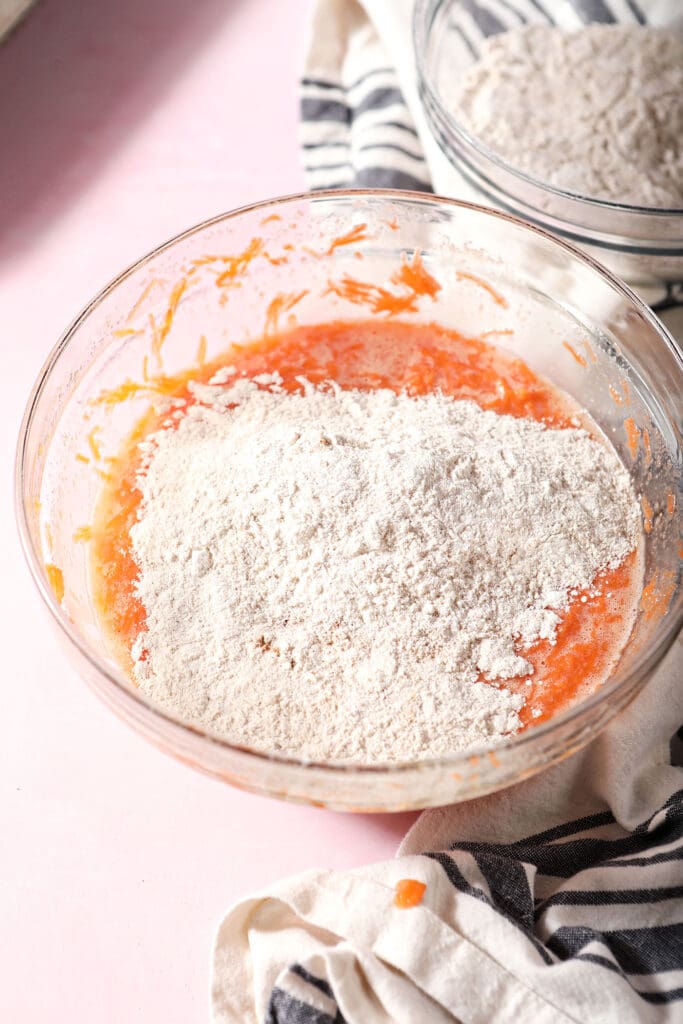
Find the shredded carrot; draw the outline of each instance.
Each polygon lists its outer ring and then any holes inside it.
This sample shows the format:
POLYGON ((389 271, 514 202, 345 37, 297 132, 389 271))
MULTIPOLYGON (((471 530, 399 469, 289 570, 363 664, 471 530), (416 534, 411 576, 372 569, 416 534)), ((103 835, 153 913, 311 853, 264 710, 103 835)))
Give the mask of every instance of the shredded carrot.
POLYGON ((148 379, 141 383, 128 379, 116 388, 102 391, 97 398, 91 400, 94 405, 114 406, 145 393, 157 393, 163 395, 174 395, 183 377, 159 375, 148 379))
POLYGON ((593 363, 597 363, 597 356, 593 347, 588 340, 583 340, 583 346, 588 356, 589 360, 593 363))
POLYGON ((91 526, 87 525, 77 528, 73 535, 73 539, 75 543, 84 542, 89 542, 93 536, 93 531, 91 526))
POLYGON ((126 317, 126 322, 129 323, 136 316, 151 293, 154 287, 161 283, 160 279, 153 278, 146 286, 126 317))
POLYGON ((640 605, 647 621, 663 617, 666 613, 675 588, 675 579, 673 573, 665 572, 660 579, 658 572, 654 574, 642 592, 640 605))
POLYGON ((504 308, 508 308, 508 301, 499 293, 485 280, 471 273, 462 271, 456 271, 456 277, 457 281, 468 280, 482 288, 488 293, 496 304, 504 308))
POLYGON ((283 313, 288 312, 308 294, 309 290, 305 289, 297 293, 282 293, 274 297, 267 307, 265 330, 266 335, 271 335, 277 331, 279 319, 283 313))
POLYGON ((126 328, 124 329, 117 329, 112 332, 113 336, 119 338, 138 335, 138 334, 143 333, 138 329, 126 328))
POLYGON ((583 367, 587 367, 587 360, 579 353, 576 350, 569 342, 563 340, 563 345, 565 348, 572 356, 579 365, 583 367))
POLYGON ((676 506, 676 497, 674 493, 667 494, 666 507, 667 513, 670 518, 672 518, 674 514, 676 506))
POLYGON ((642 435, 643 443, 643 447, 645 455, 645 462, 646 466, 651 465, 652 459, 652 450, 649 432, 647 428, 643 428, 642 435))
POLYGON ((195 359, 197 366, 203 366, 206 360, 207 346, 207 340, 204 334, 200 338, 195 359))
MULTIPOLYGON (((147 317, 148 327, 152 341, 151 342, 152 352, 158 347, 160 348, 158 340, 158 329, 154 315, 150 312, 147 317)), ((156 359, 160 369, 161 367, 161 360, 159 355, 156 359)))
POLYGON ((144 383, 138 383, 128 379, 117 387, 112 389, 103 390, 97 398, 92 400, 94 404, 114 406, 120 403, 138 395, 143 392, 147 392, 155 390, 150 381, 146 379, 144 383))
POLYGON ((289 257, 284 255, 283 256, 275 257, 271 256, 268 252, 264 251, 263 254, 264 258, 272 265, 277 266, 287 264, 289 261, 289 257))
POLYGON ((629 417, 624 422, 624 428, 626 433, 628 446, 632 459, 636 460, 639 445, 640 435, 640 431, 633 418, 629 417))
POLYGON ((338 248, 361 241, 366 240, 367 237, 366 232, 367 226, 364 222, 356 225, 344 234, 332 240, 328 248, 323 255, 327 256, 331 255, 338 248))
MULTIPOLYGON (((216 285, 220 288, 235 286, 238 278, 243 275, 253 259, 262 254, 263 250, 263 242, 259 237, 254 237, 243 251, 235 256, 223 256, 206 258, 203 262, 217 261, 223 264, 225 269, 216 277, 216 285)), ((199 265, 201 261, 197 260, 194 265, 199 265)))
POLYGON ((64 597, 65 591, 64 579, 62 570, 53 563, 46 563, 45 568, 49 584, 59 604, 62 602, 64 597))
POLYGON ((329 281, 328 292, 354 304, 367 306, 375 313, 387 313, 390 317, 401 313, 417 311, 417 295, 413 292, 396 295, 385 288, 371 283, 359 281, 346 274, 340 281, 336 282, 329 281))
POLYGON ((174 317, 181 298, 187 287, 187 278, 183 276, 174 286, 171 291, 167 308, 161 326, 154 334, 152 345, 152 350, 157 360, 158 365, 161 366, 161 349, 171 329, 174 317))
POLYGON ((90 464, 90 459, 86 456, 78 452, 75 456, 76 461, 80 462, 84 464, 90 464))
POLYGON ((97 426, 94 426, 87 436, 87 438, 90 450, 93 456, 96 461, 100 460, 101 456, 101 450, 95 436, 100 432, 101 428, 97 426))
POLYGON ((500 336, 514 336, 514 329, 494 329, 486 331, 479 335, 482 339, 491 337, 500 336))
POLYGON ((403 255, 400 268, 392 275, 391 280, 394 284, 404 285, 416 295, 427 295, 433 299, 441 289, 440 283, 426 270, 422 261, 420 249, 415 249, 411 263, 403 255))
POLYGON ((646 533, 651 533, 653 522, 653 511, 652 506, 648 498, 644 494, 641 497, 641 504, 643 515, 643 526, 646 533))

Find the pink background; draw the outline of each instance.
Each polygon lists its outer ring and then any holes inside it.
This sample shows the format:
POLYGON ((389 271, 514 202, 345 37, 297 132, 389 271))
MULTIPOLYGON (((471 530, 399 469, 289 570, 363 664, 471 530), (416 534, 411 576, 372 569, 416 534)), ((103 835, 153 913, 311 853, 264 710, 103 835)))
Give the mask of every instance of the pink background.
POLYGON ((207 1019, 211 943, 220 918, 232 902, 279 877, 314 866, 346 867, 392 855, 412 816, 347 816, 268 801, 208 780, 157 752, 110 715, 65 662, 22 560, 13 520, 10 475, 22 407, 41 365, 66 324, 108 279, 147 250, 190 224, 226 209, 304 187, 296 145, 296 87, 312 0, 44 0, 0 49, 0 308, 2 312, 5 416, 1 442, 5 480, 0 492, 2 575, 0 620, 4 632, 3 731, 0 754, 0 1019, 9 1021, 184 1022, 207 1019))

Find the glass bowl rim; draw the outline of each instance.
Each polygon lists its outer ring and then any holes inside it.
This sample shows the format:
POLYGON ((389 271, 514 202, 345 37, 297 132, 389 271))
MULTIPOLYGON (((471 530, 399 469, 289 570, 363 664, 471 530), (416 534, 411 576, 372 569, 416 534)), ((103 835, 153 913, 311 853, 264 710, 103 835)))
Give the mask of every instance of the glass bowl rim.
POLYGON ((428 5, 434 0, 416 0, 412 18, 412 39, 415 62, 421 88, 428 94, 430 100, 458 138, 481 156, 515 179, 562 199, 584 204, 588 208, 594 208, 623 215, 649 216, 660 219, 667 217, 680 220, 683 229, 683 206, 673 207, 653 207, 632 205, 586 195, 582 193, 564 189, 515 167, 469 132, 443 105, 427 71, 426 62, 426 52, 421 49, 419 37, 424 33, 425 44, 429 41, 434 22, 426 29, 418 20, 428 12, 428 5))
POLYGON ((111 671, 75 632, 50 586, 40 552, 33 543, 23 488, 25 464, 28 458, 28 439, 35 412, 49 378, 78 328, 121 283, 160 254, 180 242, 217 224, 227 222, 246 214, 297 203, 372 198, 454 207, 508 222, 560 247, 601 276, 635 306, 675 357, 683 377, 683 354, 670 333, 638 295, 617 277, 586 253, 548 231, 511 214, 477 204, 417 191, 361 188, 357 189, 335 189, 289 194, 244 205, 204 220, 162 242, 123 270, 100 289, 66 328, 44 362, 32 387, 21 422, 16 451, 14 481, 15 514, 22 549, 34 582, 42 599, 59 630, 94 670, 118 691, 126 701, 133 701, 144 714, 211 745, 273 765, 325 772, 338 775, 422 771, 433 769, 451 770, 476 757, 521 748, 555 732, 562 726, 605 704, 614 692, 626 690, 634 696, 649 672, 664 658, 683 625, 683 592, 676 599, 676 607, 669 607, 667 628, 656 643, 640 652, 633 667, 621 679, 618 673, 610 676, 594 694, 541 724, 511 736, 495 746, 481 746, 434 758, 366 763, 346 760, 319 761, 270 752, 231 742, 218 734, 186 722, 157 705, 138 689, 132 686, 124 673, 111 671))

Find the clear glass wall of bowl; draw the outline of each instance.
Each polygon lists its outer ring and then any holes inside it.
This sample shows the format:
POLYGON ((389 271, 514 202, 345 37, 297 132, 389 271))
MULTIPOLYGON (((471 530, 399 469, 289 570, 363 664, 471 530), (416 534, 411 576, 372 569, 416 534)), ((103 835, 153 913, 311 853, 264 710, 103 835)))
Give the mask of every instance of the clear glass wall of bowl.
MULTIPOLYGON (((457 197, 494 206, 547 229, 581 247, 627 281, 642 288, 683 281, 683 209, 656 210, 591 199, 553 187, 513 167, 470 134, 458 121, 457 98, 462 77, 477 59, 486 34, 521 26, 507 5, 496 5, 496 17, 478 21, 472 14, 472 5, 464 0, 417 0, 414 10, 413 35, 419 93, 429 128, 458 175, 457 197)), ((572 4, 556 4, 553 8, 561 28, 576 29, 579 23, 572 4)), ((528 23, 547 23, 541 10, 528 10, 528 23)), ((583 4, 581 17, 584 22, 591 19, 583 4)), ((672 4, 668 16, 674 17, 672 4)))
POLYGON ((682 357, 659 323, 636 297, 589 260, 549 236, 502 214, 410 193, 335 192, 277 200, 220 217, 185 233, 139 262, 105 289, 72 325, 53 351, 31 395, 20 439, 17 463, 18 518, 29 566, 66 648, 84 678, 114 711, 165 751, 230 783, 273 795, 346 809, 385 810, 436 805, 469 798, 518 781, 563 758, 591 739, 642 687, 672 641, 681 620, 681 433, 683 381, 682 357), (499 342, 578 400, 612 441, 652 511, 652 527, 645 539, 649 601, 644 603, 631 640, 614 675, 595 696, 548 723, 509 739, 494 751, 471 751, 438 761, 390 765, 312 764, 247 748, 179 722, 134 687, 105 642, 93 605, 84 528, 91 521, 101 481, 90 442, 94 430, 101 459, 114 455, 151 400, 144 378, 159 372, 159 330, 172 303, 176 312, 162 343, 163 375, 193 366, 203 336, 209 359, 238 343, 259 337, 273 316, 274 299, 285 312, 281 325, 367 316, 335 283, 358 278, 370 289, 394 288, 391 277, 416 250, 442 287, 434 299, 425 294, 405 320, 442 323, 469 336, 498 331, 499 342), (240 271, 233 288, 217 288, 218 266, 240 271), (354 243, 334 246, 332 242, 362 224, 354 243), (505 301, 497 304, 475 279, 486 280, 505 301), (54 588, 54 567, 63 578, 64 598, 54 588), (125 396, 125 400, 102 402, 103 394, 125 396), (641 439, 635 450, 629 418, 641 439))

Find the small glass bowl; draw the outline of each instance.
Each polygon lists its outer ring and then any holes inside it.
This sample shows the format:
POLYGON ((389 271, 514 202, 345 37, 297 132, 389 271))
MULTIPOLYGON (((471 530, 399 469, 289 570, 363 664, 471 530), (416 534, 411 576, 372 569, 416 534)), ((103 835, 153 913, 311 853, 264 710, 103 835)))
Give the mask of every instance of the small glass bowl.
MULTIPOLYGON (((419 93, 431 131, 459 177, 458 197, 484 203, 517 215, 575 243, 639 289, 683 281, 683 209, 660 209, 632 206, 588 197, 562 190, 513 167, 464 128, 454 114, 460 80, 476 60, 483 35, 473 20, 470 4, 460 0, 417 0, 413 17, 413 37, 419 93)), ((507 18, 509 29, 521 26, 507 5, 497 5, 495 19, 487 21, 487 33, 498 30, 507 18)), ((570 4, 557 6, 561 27, 571 30, 578 27, 577 16, 570 4)), ((548 24, 541 11, 529 12, 529 21, 548 24)))
POLYGON ((278 199, 223 215, 192 229, 149 254, 107 286, 73 322, 50 355, 30 396, 19 440, 16 469, 17 514, 22 541, 31 572, 69 653, 84 678, 117 714, 167 752, 212 775, 249 790, 340 809, 386 811, 440 805, 474 797, 518 781, 568 756, 594 737, 640 690, 670 645, 681 623, 681 440, 683 360, 672 339, 649 309, 616 279, 571 246, 508 215, 449 200, 402 192, 332 191, 278 199), (186 725, 140 692, 127 677, 105 642, 92 601, 87 532, 107 464, 151 402, 145 379, 154 372, 172 373, 195 366, 199 351, 211 360, 234 344, 258 338, 280 311, 281 326, 369 316, 357 303, 359 293, 329 286, 350 278, 361 279, 370 298, 400 289, 395 272, 417 250, 442 287, 401 318, 419 323, 438 322, 471 336, 486 334, 569 393, 589 412, 619 452, 648 511, 645 550, 646 589, 633 634, 612 677, 594 695, 546 723, 510 738, 499 746, 428 761, 382 764, 307 762, 233 744, 206 730, 186 725))

